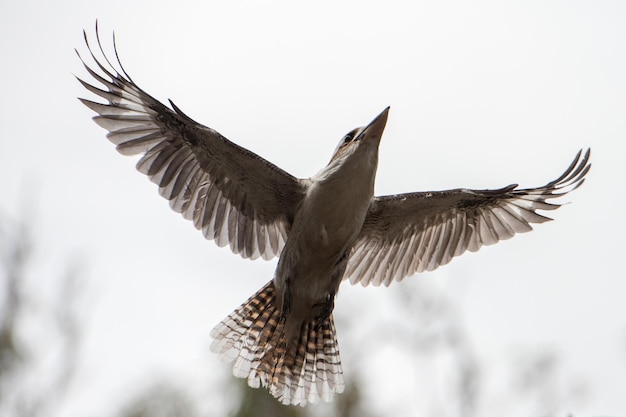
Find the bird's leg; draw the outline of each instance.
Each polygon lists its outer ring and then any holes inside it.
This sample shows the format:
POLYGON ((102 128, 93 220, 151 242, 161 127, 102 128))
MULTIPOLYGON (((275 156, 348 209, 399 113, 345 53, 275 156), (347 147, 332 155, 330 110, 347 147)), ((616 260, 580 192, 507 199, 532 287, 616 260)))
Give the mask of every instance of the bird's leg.
POLYGON ((316 307, 320 307, 320 313, 317 318, 315 329, 318 330, 322 326, 324 322, 331 314, 334 308, 335 293, 332 292, 327 295, 327 300, 323 302, 313 305, 316 307))
POLYGON ((291 310, 292 296, 291 298, 290 280, 288 276, 285 282, 285 288, 282 294, 282 305, 280 317, 281 321, 285 320, 287 316, 291 310))
POLYGON ((333 287, 327 295, 327 299, 320 303, 315 304, 314 307, 320 307, 320 312, 317 318, 315 329, 318 329, 322 326, 324 322, 331 314, 334 308, 334 299, 346 267, 348 259, 348 251, 343 251, 340 255, 335 265, 335 272, 332 277, 333 287))

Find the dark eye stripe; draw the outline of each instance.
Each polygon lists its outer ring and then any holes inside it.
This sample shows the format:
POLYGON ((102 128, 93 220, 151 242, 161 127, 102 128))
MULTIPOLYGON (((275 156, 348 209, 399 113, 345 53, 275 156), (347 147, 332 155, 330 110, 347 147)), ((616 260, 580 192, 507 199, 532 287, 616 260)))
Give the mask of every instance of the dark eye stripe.
POLYGON ((346 144, 354 140, 357 135, 357 133, 360 129, 356 128, 358 129, 354 129, 348 133, 344 136, 341 143, 345 145, 346 144))

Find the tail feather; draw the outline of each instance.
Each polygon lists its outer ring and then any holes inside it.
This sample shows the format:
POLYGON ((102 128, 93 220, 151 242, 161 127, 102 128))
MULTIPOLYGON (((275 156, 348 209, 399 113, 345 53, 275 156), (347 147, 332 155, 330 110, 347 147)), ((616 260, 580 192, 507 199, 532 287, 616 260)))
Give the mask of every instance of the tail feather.
POLYGON ((305 405, 309 402, 314 403, 320 400, 330 401, 335 393, 343 393, 344 385, 340 357, 332 315, 318 325, 316 320, 304 323, 297 343, 285 344, 283 323, 280 319, 280 311, 276 308, 274 284, 271 280, 267 285, 260 290, 215 327, 210 334, 213 339, 211 350, 219 354, 222 360, 229 362, 234 360, 233 373, 236 377, 247 378, 249 385, 254 388, 262 386, 269 388, 269 392, 284 404, 305 405))

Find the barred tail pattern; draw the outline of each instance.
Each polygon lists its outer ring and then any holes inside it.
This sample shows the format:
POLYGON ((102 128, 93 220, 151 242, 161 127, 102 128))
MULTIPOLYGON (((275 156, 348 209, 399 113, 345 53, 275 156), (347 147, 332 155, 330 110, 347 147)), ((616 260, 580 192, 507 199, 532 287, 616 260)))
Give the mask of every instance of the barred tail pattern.
POLYGON ((271 281, 223 320, 211 332, 212 342, 211 351, 219 354, 221 359, 227 362, 234 361, 233 373, 236 377, 247 378, 248 385, 254 388, 268 387, 271 394, 284 404, 299 405, 303 406, 320 400, 331 401, 334 394, 344 392, 344 382, 334 323, 331 315, 320 326, 316 320, 304 323, 297 343, 285 344, 283 323, 280 319, 280 311, 276 308, 274 283, 271 281))

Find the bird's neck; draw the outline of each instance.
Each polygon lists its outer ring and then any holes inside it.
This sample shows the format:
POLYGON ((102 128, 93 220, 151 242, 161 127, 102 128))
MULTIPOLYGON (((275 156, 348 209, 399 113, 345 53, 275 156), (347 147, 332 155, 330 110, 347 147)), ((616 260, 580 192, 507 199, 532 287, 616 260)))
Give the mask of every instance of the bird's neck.
POLYGON ((313 178, 313 183, 308 193, 307 199, 313 214, 325 218, 335 225, 345 220, 355 218, 359 219, 363 217, 373 196, 377 162, 377 153, 364 153, 360 155, 353 155, 346 159, 333 161, 313 178))

